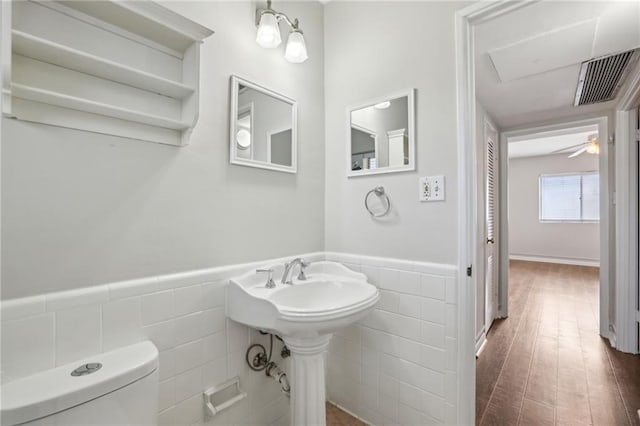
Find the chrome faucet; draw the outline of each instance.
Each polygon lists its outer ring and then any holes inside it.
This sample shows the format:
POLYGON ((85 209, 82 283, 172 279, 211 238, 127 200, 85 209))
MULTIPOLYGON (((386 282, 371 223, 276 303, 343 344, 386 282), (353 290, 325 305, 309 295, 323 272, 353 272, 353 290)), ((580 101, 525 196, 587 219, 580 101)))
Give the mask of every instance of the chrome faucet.
POLYGON ((256 269, 256 273, 266 272, 268 275, 267 280, 265 284, 265 287, 271 289, 271 288, 275 288, 275 283, 272 278, 273 273, 273 269, 269 268, 270 269, 256 269))
POLYGON ((300 265, 300 271, 297 278, 299 280, 306 280, 306 276, 304 270, 310 263, 306 261, 302 258, 294 258, 290 263, 285 263, 285 267, 281 282, 283 284, 293 284, 292 279, 288 279, 293 269, 296 265, 300 265))

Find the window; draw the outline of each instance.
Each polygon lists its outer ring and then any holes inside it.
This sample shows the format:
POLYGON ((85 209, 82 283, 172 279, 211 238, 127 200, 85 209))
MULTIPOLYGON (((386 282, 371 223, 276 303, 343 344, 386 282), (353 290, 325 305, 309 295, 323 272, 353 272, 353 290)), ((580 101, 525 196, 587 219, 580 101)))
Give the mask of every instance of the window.
POLYGON ((548 175, 541 175, 539 181, 539 218, 540 222, 599 222, 599 175, 595 172, 582 172, 582 173, 548 175))

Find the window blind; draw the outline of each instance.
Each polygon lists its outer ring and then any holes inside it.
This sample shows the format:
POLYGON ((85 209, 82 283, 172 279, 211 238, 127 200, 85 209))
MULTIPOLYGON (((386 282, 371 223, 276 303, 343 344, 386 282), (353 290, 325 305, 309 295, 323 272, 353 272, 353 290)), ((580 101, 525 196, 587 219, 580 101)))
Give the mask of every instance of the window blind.
POLYGON ((540 198, 539 221, 599 221, 599 175, 595 173, 588 173, 553 175, 541 175, 539 184, 540 198))

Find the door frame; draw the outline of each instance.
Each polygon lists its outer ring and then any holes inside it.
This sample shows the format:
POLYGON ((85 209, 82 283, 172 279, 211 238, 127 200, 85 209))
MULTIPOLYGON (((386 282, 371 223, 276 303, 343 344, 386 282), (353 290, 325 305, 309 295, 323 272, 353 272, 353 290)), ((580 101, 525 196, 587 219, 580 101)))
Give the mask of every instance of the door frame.
POLYGON ((508 194, 508 142, 510 138, 545 132, 560 132, 567 129, 592 125, 597 125, 601 151, 599 157, 600 193, 600 250, 599 323, 599 334, 608 338, 614 346, 615 336, 612 332, 609 312, 610 298, 610 282, 612 282, 611 267, 613 259, 609 249, 614 243, 610 226, 612 211, 612 199, 610 193, 610 180, 609 163, 612 147, 602 141, 609 141, 609 120, 607 116, 593 118, 572 120, 502 132, 500 136, 500 147, 499 151, 500 161, 500 229, 500 289, 499 294, 501 310, 500 314, 506 317, 508 312, 509 251, 508 194))
POLYGON ((475 336, 477 275, 472 271, 477 262, 477 234, 478 220, 477 197, 477 149, 475 112, 474 26, 530 4, 539 0, 508 1, 500 0, 474 3, 455 12, 455 31, 457 143, 457 174, 459 190, 457 196, 458 207, 457 264, 458 277, 457 314, 458 333, 457 346, 457 374, 456 378, 457 398, 457 424, 475 424, 475 336))
MULTIPOLYGON (((458 329, 457 378, 457 424, 475 424, 475 320, 477 277, 473 272, 473 266, 477 259, 477 233, 478 219, 476 186, 477 182, 477 169, 476 156, 478 143, 475 136, 475 109, 474 26, 536 2, 540 0, 524 0, 518 1, 499 0, 474 3, 456 12, 455 17, 455 29, 457 144, 458 152, 457 161, 459 189, 457 200, 458 204, 458 281, 457 314, 458 329)), ((621 99, 640 99, 640 73, 636 73, 635 78, 621 99)), ((626 297, 628 307, 629 285, 618 281, 615 304, 621 298, 626 297)), ((606 314, 600 318, 600 333, 608 322, 608 308, 606 314)), ((609 270, 608 278, 621 267, 616 258, 616 267, 609 270)), ((610 232, 601 222, 601 232, 610 232)), ((508 248, 504 243, 501 250, 508 254, 508 248)), ((610 338, 609 330, 604 330, 604 335, 610 338)), ((504 313, 508 313, 508 307, 505 303, 504 313)), ((608 212, 612 211, 612 204, 608 203, 609 207, 608 212)), ((616 319, 620 310, 616 308, 616 319)), ((502 223, 507 218, 503 214, 502 223)), ((621 176, 617 170, 616 177, 621 176)))
POLYGON ((616 235, 616 260, 615 265, 616 287, 616 300, 615 325, 613 329, 615 347, 624 352, 638 353, 638 336, 634 323, 640 319, 636 317, 636 302, 638 298, 638 209, 638 183, 633 179, 638 173, 636 160, 638 147, 636 140, 636 109, 640 103, 640 60, 635 65, 632 79, 625 88, 616 107, 616 136, 615 151, 616 165, 615 169, 616 235))
MULTIPOLYGON (((458 275, 457 319, 458 325, 457 384, 457 422, 461 424, 475 424, 475 336, 477 274, 473 274, 473 265, 478 262, 477 243, 478 211, 477 200, 477 148, 475 114, 474 26, 539 1, 535 0, 497 0, 471 4, 455 13, 455 39, 457 116, 458 180, 460 190, 458 194, 458 275)), ((606 255, 601 257, 601 301, 600 334, 616 341, 616 329, 609 327, 609 281, 613 282, 614 273, 621 268, 620 259, 615 260, 615 267, 607 264, 610 254, 608 249, 606 255), (605 261, 604 272, 602 265, 605 261)), ((607 196, 607 208, 601 208, 601 236, 601 241, 609 241, 614 233, 609 228, 609 215, 613 213, 613 200, 607 196)), ((617 280, 616 300, 610 301, 617 304, 624 298, 627 312, 630 305, 630 286, 628 282, 622 283, 617 280)), ((634 81, 623 98, 640 99, 640 79, 637 72, 634 81)), ((501 232, 501 254, 508 259, 508 244, 504 244, 506 235, 501 232)), ((501 314, 506 316, 508 312, 508 302, 504 293, 501 297, 501 314)), ((608 180, 609 157, 599 171, 608 180)), ((507 218, 504 203, 501 210, 501 231, 507 218)), ((627 222, 617 224, 618 232, 628 232, 627 222)), ((600 127, 601 141, 609 141, 608 129, 604 133, 600 127)), ((614 190, 608 181, 604 191, 614 190)), ((616 308, 616 319, 624 312, 616 308)), ((508 273, 501 277, 502 282, 508 278, 508 273)), ((616 244, 616 250, 621 246, 612 240, 610 244, 616 244)), ((628 208, 625 213, 628 218, 631 214, 628 208)), ((621 177, 620 172, 616 170, 616 178, 621 177)), ((617 320, 618 326, 627 324, 617 320)), ((629 330, 625 329, 625 336, 631 334, 629 330)), ((506 176, 501 176, 502 181, 506 181, 506 176)), ((627 272, 630 266, 626 264, 627 272)))

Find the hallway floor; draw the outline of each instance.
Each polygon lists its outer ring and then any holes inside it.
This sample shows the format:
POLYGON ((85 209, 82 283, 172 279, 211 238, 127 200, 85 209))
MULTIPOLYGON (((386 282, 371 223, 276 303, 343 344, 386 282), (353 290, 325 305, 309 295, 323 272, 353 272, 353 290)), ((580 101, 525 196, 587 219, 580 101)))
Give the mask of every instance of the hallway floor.
POLYGON ((510 261, 509 318, 495 321, 489 333, 486 344, 477 361, 476 424, 485 425, 640 425, 637 411, 640 407, 640 356, 620 353, 612 349, 598 334, 598 268, 517 261, 510 261))

